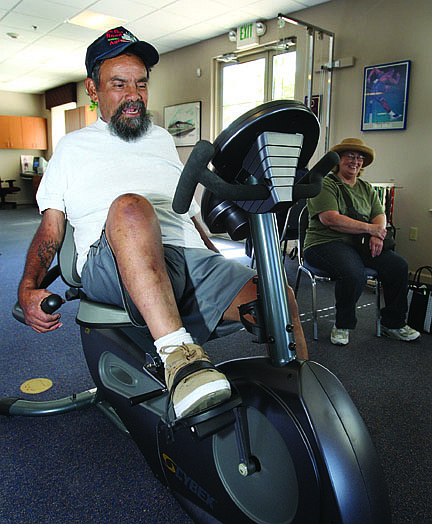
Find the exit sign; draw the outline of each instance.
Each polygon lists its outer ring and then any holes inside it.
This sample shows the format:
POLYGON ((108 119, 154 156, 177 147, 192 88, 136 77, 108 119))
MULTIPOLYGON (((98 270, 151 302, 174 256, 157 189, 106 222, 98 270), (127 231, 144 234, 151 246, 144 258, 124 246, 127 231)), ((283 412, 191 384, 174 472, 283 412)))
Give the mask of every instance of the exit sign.
POLYGON ((259 43, 259 38, 257 34, 256 27, 256 22, 245 24, 237 28, 237 48, 243 48, 258 45, 259 43))

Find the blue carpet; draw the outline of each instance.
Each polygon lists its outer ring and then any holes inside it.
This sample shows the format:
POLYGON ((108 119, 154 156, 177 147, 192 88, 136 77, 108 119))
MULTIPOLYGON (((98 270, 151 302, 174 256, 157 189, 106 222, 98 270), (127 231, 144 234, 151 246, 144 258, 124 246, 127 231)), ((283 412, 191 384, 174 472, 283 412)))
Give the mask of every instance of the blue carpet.
MULTIPOLYGON (((171 494, 156 480, 132 441, 123 435, 95 408, 84 411, 48 418, 0 418, 0 524, 27 524, 42 523, 65 524, 171 523, 184 524, 192 522, 171 494)), ((432 339, 430 334, 411 344, 374 337, 374 297, 371 290, 365 290, 360 303, 358 328, 352 333, 349 347, 335 347, 327 340, 334 317, 332 284, 320 284, 318 292, 319 306, 323 311, 319 323, 319 341, 313 341, 310 317, 310 292, 305 278, 299 292, 299 305, 311 358, 325 365, 339 377, 356 404, 370 431, 382 462, 390 494, 394 524, 432 524, 432 462, 432 339)), ((1 290, 0 396, 16 396, 37 400, 58 398, 93 387, 81 349, 79 331, 74 319, 77 303, 67 303, 61 310, 64 326, 54 333, 39 335, 14 320, 10 313, 16 298, 16 291, 23 268, 26 250, 39 222, 36 208, 19 208, 15 210, 0 210, 0 274, 1 290), (52 389, 37 395, 22 394, 18 388, 25 381, 39 376, 53 381, 52 389)), ((218 341, 209 342, 206 347, 215 362, 246 355, 264 354, 265 348, 250 341, 254 338, 244 331, 218 341)), ((296 263, 288 260, 286 264, 289 280, 293 283, 296 263)), ((66 287, 60 281, 52 287, 62 294, 66 287)))

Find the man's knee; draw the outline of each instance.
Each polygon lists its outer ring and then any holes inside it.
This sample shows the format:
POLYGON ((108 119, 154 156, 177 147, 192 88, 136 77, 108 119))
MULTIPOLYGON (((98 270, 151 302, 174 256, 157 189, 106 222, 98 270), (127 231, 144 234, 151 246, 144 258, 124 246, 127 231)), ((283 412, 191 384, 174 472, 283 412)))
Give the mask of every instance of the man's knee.
POLYGON ((126 193, 116 198, 112 203, 109 209, 107 217, 106 226, 109 235, 112 227, 118 228, 121 224, 133 228, 135 224, 140 227, 144 224, 158 224, 158 220, 154 209, 151 203, 145 198, 140 195, 132 193, 126 193))
POLYGON ((126 193, 117 197, 111 204, 108 215, 109 216, 113 214, 117 215, 120 214, 124 214, 128 216, 135 211, 136 212, 149 212, 154 214, 154 209, 150 202, 144 197, 140 195, 133 193, 126 193))
POLYGON ((239 312, 238 308, 242 305, 251 302, 257 298, 257 286, 253 277, 243 286, 230 305, 224 313, 223 318, 225 320, 240 320, 239 312))

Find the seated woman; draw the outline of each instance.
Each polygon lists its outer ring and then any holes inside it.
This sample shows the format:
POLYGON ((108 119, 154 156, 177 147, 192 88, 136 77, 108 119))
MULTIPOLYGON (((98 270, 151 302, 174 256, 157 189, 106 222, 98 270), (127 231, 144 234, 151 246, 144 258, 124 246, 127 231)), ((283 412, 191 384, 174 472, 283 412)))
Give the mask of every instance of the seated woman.
POLYGON ((366 283, 364 267, 375 269, 383 286, 385 305, 381 312, 382 333, 390 338, 406 341, 412 341, 419 337, 420 333, 406 325, 408 273, 407 261, 392 250, 382 248, 386 232, 386 219, 383 208, 373 187, 367 182, 358 177, 363 169, 374 161, 375 152, 359 138, 347 138, 331 149, 340 155, 340 161, 333 173, 326 176, 323 181, 323 188, 320 194, 308 201, 309 223, 306 235, 304 257, 309 265, 326 270, 335 280, 336 320, 331 332, 331 343, 339 345, 349 344, 349 331, 356 327, 356 305, 366 283), (369 249, 363 254, 354 247, 355 235, 369 233, 369 249), (347 192, 351 197, 354 208, 364 221, 350 218, 347 203, 342 191, 347 192))

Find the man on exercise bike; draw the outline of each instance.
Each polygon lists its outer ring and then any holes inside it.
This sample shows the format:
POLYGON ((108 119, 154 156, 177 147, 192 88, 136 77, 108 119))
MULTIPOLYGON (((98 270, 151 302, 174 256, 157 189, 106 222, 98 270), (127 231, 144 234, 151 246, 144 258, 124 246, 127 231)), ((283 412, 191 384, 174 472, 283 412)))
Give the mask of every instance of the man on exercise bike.
MULTIPOLYGON (((99 104, 100 117, 94 124, 65 136, 58 145, 39 187, 37 198, 42 220, 29 249, 18 296, 27 324, 41 334, 61 327, 60 314, 45 314, 40 307, 41 301, 51 293, 39 286, 62 242, 66 216, 74 229, 74 238, 78 253, 77 270, 81 277, 84 292, 91 300, 136 308, 146 322, 164 366, 167 385, 172 392, 176 417, 185 416, 222 401, 230 396, 230 385, 226 377, 211 365, 208 357, 198 344, 205 342, 221 320, 239 320, 238 306, 256 298, 256 286, 252 281, 254 270, 220 255, 195 218, 200 209, 194 201, 188 214, 178 215, 172 209, 171 204, 182 167, 173 140, 167 131, 153 124, 147 111, 149 72, 159 59, 156 49, 121 27, 105 32, 88 47, 86 58, 87 77, 85 84, 91 99, 99 104), (180 316, 198 318, 198 322, 184 326, 180 316)), ((307 359, 307 351, 294 296, 289 288, 289 297, 298 357, 307 359)))

